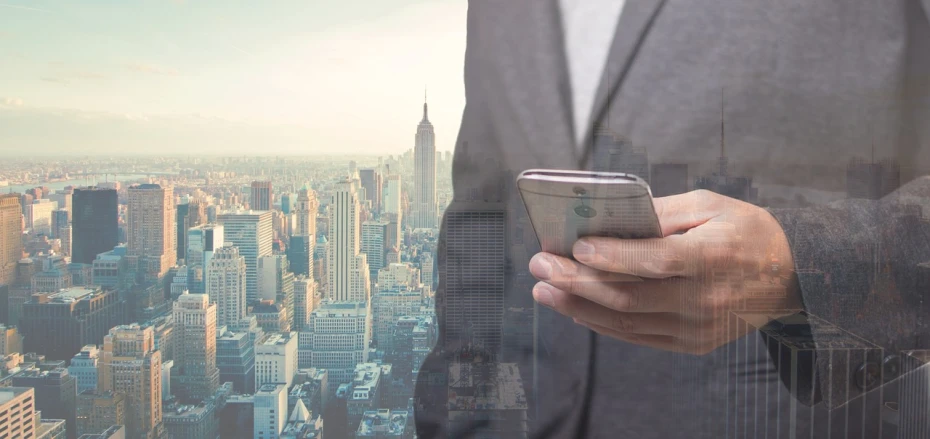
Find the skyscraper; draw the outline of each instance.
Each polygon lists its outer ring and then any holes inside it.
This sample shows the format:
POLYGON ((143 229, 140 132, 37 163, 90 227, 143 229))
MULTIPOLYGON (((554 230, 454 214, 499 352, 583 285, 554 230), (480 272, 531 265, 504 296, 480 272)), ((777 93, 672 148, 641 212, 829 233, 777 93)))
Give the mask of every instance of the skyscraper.
POLYGON ((75 189, 72 199, 72 262, 89 264, 93 262, 97 255, 112 250, 118 243, 119 230, 118 221, 118 199, 116 190, 96 187, 75 189))
POLYGON ((224 228, 224 241, 239 248, 239 253, 245 260, 247 269, 246 282, 247 301, 252 302, 258 299, 258 259, 263 256, 272 255, 273 234, 272 225, 272 215, 270 211, 238 211, 222 214, 217 217, 218 221, 224 228))
POLYGON ((176 367, 171 378, 179 384, 174 387, 175 391, 182 400, 199 401, 214 395, 219 385, 219 371, 216 364, 217 312, 217 304, 211 304, 206 294, 182 294, 173 304, 173 317, 175 324, 175 330, 179 332, 179 345, 174 359, 176 367))
POLYGON ((313 276, 313 265, 314 237, 306 235, 295 235, 290 238, 287 248, 287 257, 291 271, 296 275, 313 276))
MULTIPOLYGON (((35 409, 41 412, 43 418, 62 419, 66 420, 66 426, 69 438, 76 438, 76 380, 64 367, 47 371, 32 369, 13 376, 11 381, 12 387, 29 387, 35 389, 35 409)), ((22 437, 32 437, 28 434, 22 437)))
POLYGON ((154 184, 139 184, 128 187, 128 243, 127 248, 128 256, 137 260, 141 271, 150 279, 158 278, 166 273, 176 262, 176 220, 173 188, 154 184))
POLYGON ((254 396, 254 402, 253 415, 254 421, 253 433, 252 437, 256 439, 278 439, 287 422, 287 386, 283 384, 268 384, 260 387, 254 396))
POLYGON ((382 177, 378 170, 369 168, 359 170, 359 174, 361 185, 361 187, 365 189, 366 199, 371 201, 371 207, 373 212, 380 212, 381 207, 382 189, 382 177))
POLYGON ((107 333, 108 329, 124 321, 125 315, 124 303, 120 301, 116 290, 104 290, 97 288, 71 287, 48 294, 34 294, 22 307, 22 315, 18 323, 24 337, 26 352, 36 352, 54 360, 69 360, 86 345, 96 343, 107 333))
POLYGON ((52 231, 51 238, 61 239, 59 230, 69 226, 70 220, 70 213, 68 210, 59 208, 53 211, 51 217, 51 227, 52 231))
MULTIPOLYGON (((472 203, 448 209, 445 214, 446 230, 446 244, 441 250, 461 263, 441 265, 447 290, 446 304, 439 310, 445 314, 445 337, 449 340, 461 340, 467 344, 470 337, 486 342, 484 348, 493 352, 500 348, 502 340, 502 324, 504 308, 505 268, 505 221, 506 211, 502 203, 472 203), (480 237, 476 238, 479 230, 480 237)), ((446 255, 445 260, 451 259, 446 255)))
POLYGON ((336 303, 332 302, 324 302, 319 309, 312 312, 308 328, 299 335, 298 355, 300 368, 316 367, 329 370, 329 390, 332 394, 340 384, 351 382, 354 374, 355 366, 368 361, 369 345, 372 323, 370 309, 367 303, 349 302, 336 303))
POLYGON ((436 154, 435 135, 433 126, 428 119, 428 105, 424 101, 423 110, 423 117, 418 126, 415 139, 414 158, 414 188, 412 224, 414 228, 435 228, 437 223, 436 172, 436 154))
POLYGON ((206 271, 216 250, 224 246, 224 230, 222 225, 212 224, 193 226, 187 232, 187 241, 186 263, 188 270, 188 285, 191 293, 204 293, 206 284, 206 271))
POLYGON ((217 322, 218 326, 236 325, 246 314, 246 276, 247 269, 245 260, 239 253, 239 248, 232 246, 224 246, 216 249, 205 270, 206 292, 212 302, 217 303, 217 322))
POLYGON ((295 194, 289 192, 283 194, 280 196, 281 204, 281 210, 286 216, 291 214, 296 203, 296 199, 295 194))
POLYGON ((287 258, 283 255, 269 255, 259 258, 258 264, 259 284, 259 298, 262 300, 271 300, 283 306, 289 320, 294 314, 294 273, 289 270, 287 258))
POLYGON ((370 296, 369 271, 366 255, 360 251, 360 207, 358 195, 359 180, 355 178, 348 178, 336 184, 330 209, 327 267, 328 271, 328 300, 342 302, 367 302, 370 296))
POLYGON ((265 384, 283 384, 290 387, 296 374, 298 366, 298 333, 294 332, 270 333, 266 338, 256 345, 255 354, 255 369, 256 389, 265 384))
POLYGON ((319 208, 319 202, 315 192, 306 185, 299 190, 295 209, 297 224, 295 228, 295 235, 316 237, 316 228, 316 219, 319 208))
POLYGON ((253 210, 271 210, 273 205, 272 181, 253 181, 251 184, 251 195, 249 207, 253 210))
POLYGON ((20 204, 20 196, 16 194, 2 194, 0 198, 0 287, 12 284, 16 279, 16 267, 23 254, 22 231, 22 210, 20 204))
POLYGON ((52 236, 52 212, 57 209, 57 203, 47 199, 36 199, 33 203, 26 206, 27 208, 25 216, 26 222, 26 227, 32 230, 33 235, 41 235, 52 236))
POLYGON ((295 331, 303 331, 307 327, 311 313, 315 309, 318 304, 317 300, 319 297, 317 293, 316 285, 312 277, 302 276, 295 277, 294 284, 294 309, 293 320, 291 328, 295 331))
POLYGON ((123 394, 127 399, 128 412, 126 418, 127 437, 147 439, 155 439, 162 436, 162 361, 161 352, 155 349, 154 340, 154 332, 151 326, 143 328, 136 324, 113 327, 104 338, 104 346, 101 355, 101 365, 98 383, 98 391, 123 394))
POLYGON ((370 281, 377 282, 378 271, 385 265, 386 245, 386 239, 390 223, 386 221, 366 221, 362 224, 361 243, 361 251, 367 255, 367 260, 369 267, 370 281))
POLYGON ((402 185, 401 176, 398 174, 393 174, 386 177, 382 194, 382 207, 383 213, 400 214, 401 210, 402 194, 401 196, 402 185))

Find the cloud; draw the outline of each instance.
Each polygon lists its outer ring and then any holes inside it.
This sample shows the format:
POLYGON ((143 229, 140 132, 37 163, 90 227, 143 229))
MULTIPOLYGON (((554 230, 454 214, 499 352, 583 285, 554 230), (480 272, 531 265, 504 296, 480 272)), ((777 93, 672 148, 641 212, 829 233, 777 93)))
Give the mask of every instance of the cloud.
POLYGON ((0 97, 0 106, 17 107, 21 107, 24 103, 21 98, 9 97, 0 97))
POLYGON ((157 65, 148 63, 134 62, 126 65, 127 68, 134 71, 143 73, 174 76, 180 73, 177 69, 157 65))

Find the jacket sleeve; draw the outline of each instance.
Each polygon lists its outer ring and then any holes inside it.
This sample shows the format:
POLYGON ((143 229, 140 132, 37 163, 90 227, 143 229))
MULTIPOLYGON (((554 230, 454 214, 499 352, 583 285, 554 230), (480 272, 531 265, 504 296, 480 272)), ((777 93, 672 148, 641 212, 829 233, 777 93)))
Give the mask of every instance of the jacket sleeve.
MULTIPOLYGON (((813 368, 796 374, 811 381, 796 388, 813 390, 794 395, 804 403, 824 402, 829 408, 837 408, 897 378, 899 357, 902 351, 927 348, 930 340, 923 332, 930 299, 930 224, 921 211, 930 206, 930 177, 920 177, 880 200, 849 199, 829 205, 806 208, 770 210, 783 227, 791 247, 797 275, 796 286, 800 291, 815 346, 813 368), (837 336, 839 331, 854 344, 843 343, 837 336)), ((784 378, 790 374, 783 370, 779 373, 784 378)))

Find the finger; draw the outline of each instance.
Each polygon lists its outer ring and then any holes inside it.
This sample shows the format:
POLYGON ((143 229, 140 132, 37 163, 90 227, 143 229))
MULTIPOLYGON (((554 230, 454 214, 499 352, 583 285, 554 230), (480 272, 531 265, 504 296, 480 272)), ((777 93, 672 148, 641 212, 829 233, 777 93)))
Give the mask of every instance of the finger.
POLYGON ((576 260, 589 267, 599 270, 632 275, 645 278, 662 279, 692 275, 696 270, 687 263, 688 252, 693 236, 687 234, 651 239, 622 239, 599 237, 588 237, 577 240, 573 247, 573 255, 576 260))
POLYGON ((576 320, 576 323, 589 329, 601 335, 634 344, 655 349, 679 353, 685 353, 695 355, 705 355, 713 350, 713 344, 692 344, 674 336, 627 333, 620 332, 588 322, 576 320))
POLYGON ((681 296, 682 284, 680 280, 651 280, 644 281, 640 278, 627 275, 596 270, 562 257, 542 253, 535 255, 530 265, 531 271, 538 279, 567 293, 581 297, 616 311, 631 312, 672 312, 681 311, 682 307, 681 296), (546 266, 551 267, 543 276, 546 266))
POLYGON ((616 311, 583 298, 567 293, 544 282, 540 282, 534 288, 533 294, 537 301, 549 307, 566 316, 586 321, 624 333, 630 333, 664 335, 681 335, 684 327, 682 317, 673 313, 629 313, 616 311))
POLYGON ((699 226, 720 214, 722 205, 725 201, 721 195, 705 190, 697 190, 682 194, 652 199, 654 206, 664 237, 699 226))

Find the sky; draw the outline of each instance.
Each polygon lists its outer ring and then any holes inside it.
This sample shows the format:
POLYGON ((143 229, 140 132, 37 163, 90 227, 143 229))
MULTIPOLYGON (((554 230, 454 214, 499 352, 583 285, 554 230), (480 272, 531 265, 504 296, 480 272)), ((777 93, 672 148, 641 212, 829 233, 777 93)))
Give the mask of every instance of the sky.
POLYGON ((0 0, 0 141, 0 154, 217 154, 230 155, 397 154, 412 148, 426 92, 439 150, 452 150, 465 100, 462 75, 465 44, 466 0, 52 0, 0 0))

